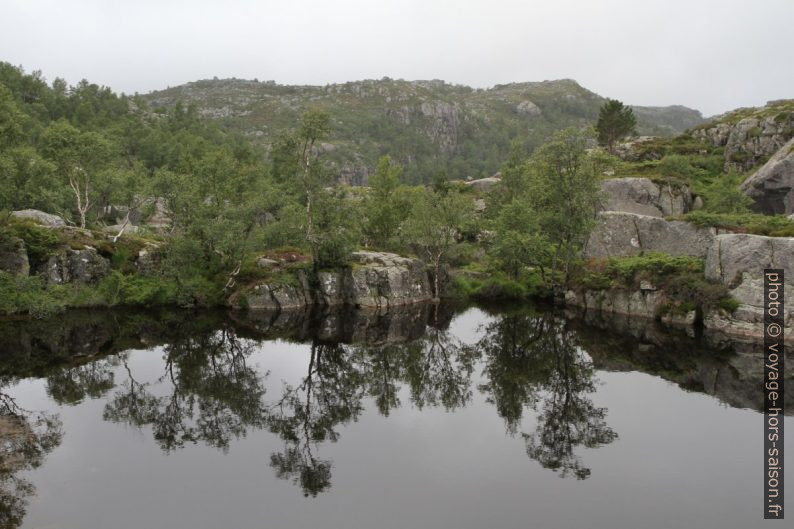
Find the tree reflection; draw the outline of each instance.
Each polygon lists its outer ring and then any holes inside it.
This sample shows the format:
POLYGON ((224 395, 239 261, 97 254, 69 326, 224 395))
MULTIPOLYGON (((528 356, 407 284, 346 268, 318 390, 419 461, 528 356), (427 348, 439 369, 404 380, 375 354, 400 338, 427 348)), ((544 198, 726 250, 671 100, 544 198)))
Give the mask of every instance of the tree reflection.
POLYGON ((29 499, 35 492, 33 485, 18 474, 40 467, 48 453, 60 444, 63 435, 61 423, 57 415, 30 412, 21 408, 9 395, 0 390, 0 527, 7 528, 19 527, 22 523, 29 499))
POLYGON ((537 426, 533 434, 522 433, 528 456, 564 477, 571 475, 585 480, 591 472, 573 452, 578 446, 591 448, 610 443, 617 438, 617 434, 605 423, 606 409, 596 407, 587 395, 595 391, 594 371, 591 361, 578 345, 576 335, 566 328, 566 323, 548 314, 541 316, 520 314, 505 316, 486 326, 485 335, 478 344, 486 356, 484 373, 489 381, 480 387, 495 405, 500 416, 504 418, 510 435, 517 433, 525 406, 541 412, 536 416, 537 426))
POLYGON ((249 428, 263 427, 264 411, 262 378, 255 369, 247 365, 246 360, 255 346, 255 342, 238 338, 232 330, 224 328, 218 331, 206 332, 176 340, 164 347, 165 370, 158 382, 170 382, 170 393, 164 396, 155 396, 150 390, 149 384, 137 381, 130 369, 126 357, 121 358, 128 377, 106 405, 103 416, 106 420, 126 423, 139 427, 150 424, 154 437, 163 450, 168 451, 183 447, 187 443, 202 442, 226 451, 232 439, 244 436, 249 428))
POLYGON ((289 479, 300 486, 305 496, 314 496, 330 488, 332 463, 317 456, 320 443, 327 441, 334 442, 339 438, 338 427, 358 419, 364 408, 363 397, 373 397, 379 412, 385 416, 401 405, 399 395, 402 383, 408 386, 412 403, 420 409, 426 406, 442 406, 448 410, 464 406, 471 398, 471 376, 477 350, 466 346, 446 332, 439 329, 431 329, 427 336, 407 343, 370 346, 351 346, 318 342, 312 343, 306 374, 297 386, 285 385, 282 398, 271 406, 269 428, 285 442, 283 452, 271 454, 271 464, 280 478, 289 479))
POLYGON ((272 405, 268 423, 270 430, 278 435, 285 443, 283 452, 271 454, 271 466, 276 470, 277 476, 283 479, 291 479, 300 486, 305 496, 315 496, 331 487, 331 462, 317 457, 312 449, 325 440, 334 442, 340 437, 335 428, 352 420, 356 420, 363 409, 362 400, 362 378, 358 367, 344 345, 314 342, 311 347, 307 373, 298 386, 285 385, 281 399, 272 405))
POLYGON ((86 364, 57 370, 47 377, 47 392, 57 403, 73 405, 78 404, 88 397, 93 399, 101 397, 114 388, 114 375, 112 370, 117 364, 116 358, 112 357, 108 359, 96 360, 86 364))
POLYGON ((485 334, 476 346, 484 355, 484 374, 486 382, 480 385, 480 389, 496 407, 498 415, 504 419, 507 430, 511 435, 516 434, 526 407, 534 408, 539 398, 538 394, 542 385, 550 376, 551 363, 548 348, 548 334, 553 323, 553 319, 522 314, 500 317, 485 326, 485 334))

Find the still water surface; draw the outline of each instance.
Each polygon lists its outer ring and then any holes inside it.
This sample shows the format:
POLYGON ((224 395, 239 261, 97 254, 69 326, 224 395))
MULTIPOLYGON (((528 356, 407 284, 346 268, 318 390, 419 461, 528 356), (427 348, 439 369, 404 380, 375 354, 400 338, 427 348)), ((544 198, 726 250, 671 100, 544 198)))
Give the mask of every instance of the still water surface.
MULTIPOLYGON (((4 323, 0 384, 5 412, 0 423, 5 461, 0 470, 0 526, 40 528, 515 528, 712 528, 791 527, 762 521, 761 362, 757 346, 687 338, 643 322, 582 322, 528 307, 503 312, 473 308, 454 312, 421 307, 380 318, 356 312, 323 317, 197 314, 79 314, 48 323, 4 323)), ((786 449, 794 455, 794 425, 788 416, 786 449)))

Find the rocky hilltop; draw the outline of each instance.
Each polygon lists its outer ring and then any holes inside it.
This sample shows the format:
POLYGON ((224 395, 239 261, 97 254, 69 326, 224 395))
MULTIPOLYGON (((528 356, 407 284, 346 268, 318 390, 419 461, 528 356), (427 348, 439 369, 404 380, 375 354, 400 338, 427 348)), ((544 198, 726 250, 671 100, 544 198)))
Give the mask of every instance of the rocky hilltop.
POLYGON ((711 119, 709 122, 696 127, 692 131, 692 137, 706 141, 715 147, 722 147, 724 151, 726 169, 749 170, 765 162, 774 154, 781 149, 788 140, 794 136, 794 100, 769 101, 766 106, 758 108, 741 108, 711 119))
MULTIPOLYGON (((512 139, 521 140, 529 150, 542 144, 552 132, 568 126, 579 126, 594 123, 604 98, 582 87, 573 80, 563 80, 500 85, 487 89, 477 89, 438 81, 408 81, 385 78, 321 86, 287 86, 274 83, 233 79, 198 81, 144 95, 153 111, 170 108, 181 102, 185 107, 193 105, 200 115, 216 119, 267 147, 280 132, 296 125, 299 114, 308 107, 319 107, 328 111, 333 118, 332 136, 318 148, 333 163, 343 183, 364 184, 380 155, 389 154, 405 167, 404 175, 408 182, 419 183, 443 169, 452 178, 462 179, 489 176, 497 171, 509 153, 512 139)), ((704 122, 700 112, 681 106, 659 107, 634 106, 640 134, 671 136, 704 122)))

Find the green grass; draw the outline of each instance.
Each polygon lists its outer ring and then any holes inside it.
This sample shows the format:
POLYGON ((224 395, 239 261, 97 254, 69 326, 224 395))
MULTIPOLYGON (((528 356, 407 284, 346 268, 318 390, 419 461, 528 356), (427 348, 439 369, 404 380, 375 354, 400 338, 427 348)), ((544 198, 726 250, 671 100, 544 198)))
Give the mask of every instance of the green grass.
POLYGON ((483 300, 525 300, 530 298, 545 297, 549 295, 548 289, 539 274, 535 272, 528 272, 518 280, 513 279, 500 272, 476 273, 464 271, 453 278, 453 285, 456 293, 456 297, 483 300))

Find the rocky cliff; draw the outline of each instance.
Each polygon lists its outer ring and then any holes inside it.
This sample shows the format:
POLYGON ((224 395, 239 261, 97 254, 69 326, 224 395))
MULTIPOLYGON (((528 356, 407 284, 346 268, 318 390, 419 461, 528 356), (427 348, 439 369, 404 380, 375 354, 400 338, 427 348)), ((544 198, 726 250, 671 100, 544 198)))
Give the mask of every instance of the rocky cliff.
POLYGON ((688 186, 673 186, 669 184, 659 184, 647 178, 629 177, 607 179, 602 181, 601 188, 606 198, 602 210, 632 213, 656 217, 663 217, 684 214, 691 210, 693 205, 693 196, 688 186))
POLYGON ((658 319, 668 325, 689 328, 691 329, 696 322, 697 313, 694 309, 681 312, 671 310, 671 302, 665 292, 649 282, 645 282, 639 288, 635 289, 621 287, 602 290, 568 290, 565 294, 565 304, 569 307, 578 307, 586 313, 596 313, 601 315, 637 317, 647 319, 658 319))
MULTIPOLYGON (((723 234, 717 236, 707 254, 705 274, 708 279, 720 282, 729 287, 732 297, 739 302, 739 307, 731 313, 724 311, 715 311, 705 316, 704 321, 705 328, 723 331, 729 334, 763 337, 764 306, 763 297, 764 280, 763 273, 764 269, 776 268, 784 270, 786 280, 784 286, 786 298, 794 301, 794 238, 767 237, 747 234, 723 234)), ((794 303, 787 302, 784 317, 787 339, 794 339, 794 303)))
MULTIPOLYGON (((718 305, 704 306, 701 299, 692 299, 684 305, 671 299, 664 288, 658 288, 650 281, 643 281, 637 286, 620 285, 597 289, 579 289, 566 292, 565 305, 604 315, 623 315, 661 320, 667 323, 691 328, 701 322, 707 331, 728 335, 757 339, 763 338, 764 305, 763 301, 764 269, 776 268, 784 270, 784 291, 787 299, 794 299, 794 238, 774 237, 735 233, 719 234, 709 232, 710 243, 703 239, 705 253, 687 245, 699 239, 693 236, 688 243, 677 246, 663 245, 668 251, 685 250, 691 255, 705 257, 705 279, 724 286, 736 305, 732 310, 718 305)), ((788 302, 784 316, 784 326, 787 341, 794 341, 794 304, 788 302)), ((640 248, 617 240, 608 249, 622 252, 621 255, 637 255, 640 248)), ((629 214, 611 213, 622 218, 629 214)), ((661 219, 654 219, 658 222, 666 222, 661 219)))
POLYGON ((755 209, 767 215, 782 214, 791 215, 794 211, 794 137, 777 151, 767 162, 743 182, 742 187, 746 194, 755 200, 755 209))
POLYGON ((658 252, 676 256, 684 255, 704 258, 717 233, 714 228, 701 228, 684 221, 669 221, 659 217, 612 211, 606 211, 599 214, 598 221, 587 242, 584 251, 584 256, 588 258, 602 258, 638 255, 644 252, 658 252))
POLYGON ((312 305, 339 306, 346 305, 385 311, 395 307, 428 301, 433 297, 427 271, 422 261, 388 253, 361 251, 352 253, 352 267, 335 270, 324 270, 317 273, 316 281, 311 281, 307 271, 294 270, 291 283, 266 282, 253 285, 233 297, 231 304, 249 309, 274 311, 299 309, 312 305))
POLYGON ((691 211, 696 202, 688 186, 656 183, 647 178, 613 178, 602 181, 601 188, 605 198, 595 226, 584 248, 584 256, 588 258, 622 257, 636 255, 646 252, 658 252, 674 255, 685 255, 704 257, 716 233, 714 229, 697 227, 684 221, 667 221, 664 217, 681 215, 691 211))

